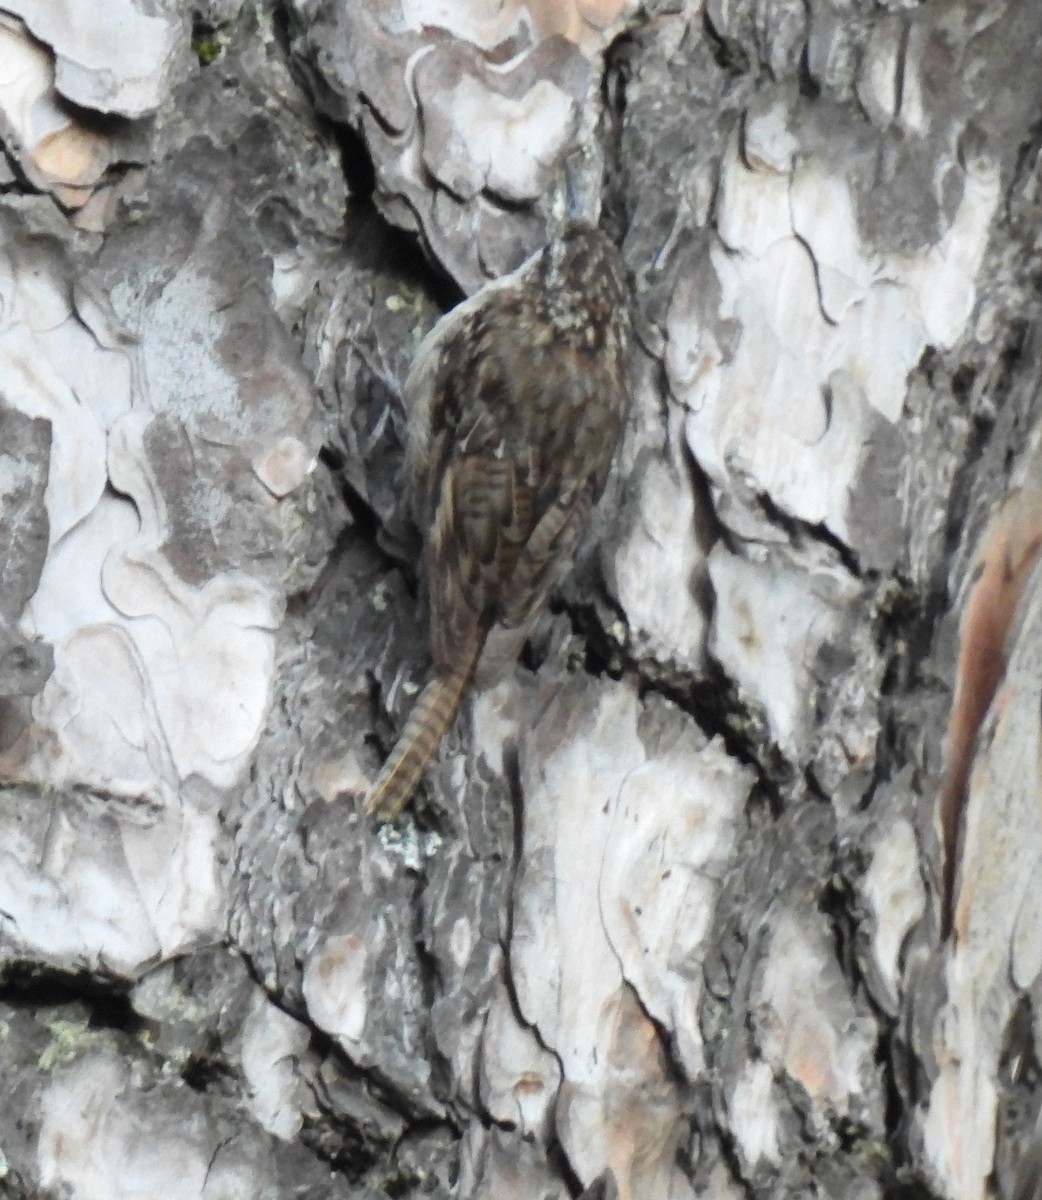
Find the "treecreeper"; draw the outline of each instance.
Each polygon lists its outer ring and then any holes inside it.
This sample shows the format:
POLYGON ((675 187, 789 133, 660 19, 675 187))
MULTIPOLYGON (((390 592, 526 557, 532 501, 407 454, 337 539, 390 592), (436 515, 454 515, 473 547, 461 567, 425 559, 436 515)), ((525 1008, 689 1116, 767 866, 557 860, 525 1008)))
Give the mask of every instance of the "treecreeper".
POLYGON ((410 799, 473 680, 487 684, 512 664, 553 588, 567 571, 588 514, 603 491, 630 406, 631 329, 624 272, 618 252, 606 235, 587 223, 573 222, 514 273, 490 284, 443 317, 420 346, 404 388, 408 412, 405 474, 409 503, 424 540, 422 580, 427 592, 432 670, 395 747, 366 798, 366 809, 390 821, 410 799))

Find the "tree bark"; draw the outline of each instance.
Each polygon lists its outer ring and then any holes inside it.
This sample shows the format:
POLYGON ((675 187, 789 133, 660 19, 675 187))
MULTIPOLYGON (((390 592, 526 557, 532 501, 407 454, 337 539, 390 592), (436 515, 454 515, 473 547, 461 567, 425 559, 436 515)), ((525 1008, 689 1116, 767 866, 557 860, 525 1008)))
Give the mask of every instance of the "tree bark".
POLYGON ((0 529, 0 1194, 16 1197, 418 1197, 663 1200, 703 1196, 988 1197, 1041 1195, 1037 1040, 1042 989, 1041 251, 1042 10, 1024 3, 749 0, 510 0, 500 5, 317 0, 63 6, 41 1, 0 17, 0 529), (505 682, 471 695, 404 817, 381 827, 360 806, 429 671, 415 531, 401 502, 406 375, 416 347, 442 312, 538 250, 563 207, 597 222, 618 242, 630 273, 639 345, 631 419, 610 480, 564 582, 505 682))

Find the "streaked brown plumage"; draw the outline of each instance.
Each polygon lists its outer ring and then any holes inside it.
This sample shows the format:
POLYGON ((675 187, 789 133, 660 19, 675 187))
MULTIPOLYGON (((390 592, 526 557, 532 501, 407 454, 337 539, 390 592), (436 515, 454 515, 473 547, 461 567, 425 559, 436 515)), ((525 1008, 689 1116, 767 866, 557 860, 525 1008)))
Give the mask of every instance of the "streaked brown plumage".
POLYGON ((605 235, 585 223, 570 223, 558 237, 511 275, 486 287, 443 319, 421 345, 406 385, 409 418, 406 472, 415 519, 425 535, 424 572, 429 602, 432 675, 365 803, 368 810, 391 820, 409 800, 479 667, 486 678, 512 661, 556 583, 567 570, 587 514, 603 490, 629 407, 630 329, 623 272, 617 252, 605 235), (485 646, 495 631, 496 656, 485 646))

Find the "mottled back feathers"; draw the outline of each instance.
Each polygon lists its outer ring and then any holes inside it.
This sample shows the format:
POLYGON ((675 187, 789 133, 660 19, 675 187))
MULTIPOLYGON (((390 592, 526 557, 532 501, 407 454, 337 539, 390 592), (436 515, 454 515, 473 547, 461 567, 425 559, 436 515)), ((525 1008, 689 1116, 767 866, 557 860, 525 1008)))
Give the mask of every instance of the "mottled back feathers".
MULTIPOLYGON (((587 514, 603 490, 628 411, 630 331, 624 278, 617 252, 605 235, 589 225, 574 223, 513 275, 489 286, 445 317, 421 346, 405 389, 410 408, 407 474, 415 517, 425 537, 424 575, 428 596, 433 677, 425 695, 442 680, 453 680, 454 706, 434 705, 448 726, 490 630, 496 625, 515 628, 523 638, 570 562, 587 514)), ((407 800, 376 783, 368 804, 387 815, 407 800)), ((443 730, 423 729, 424 750, 437 743, 443 730)), ((422 766, 409 779, 415 788, 422 766)))

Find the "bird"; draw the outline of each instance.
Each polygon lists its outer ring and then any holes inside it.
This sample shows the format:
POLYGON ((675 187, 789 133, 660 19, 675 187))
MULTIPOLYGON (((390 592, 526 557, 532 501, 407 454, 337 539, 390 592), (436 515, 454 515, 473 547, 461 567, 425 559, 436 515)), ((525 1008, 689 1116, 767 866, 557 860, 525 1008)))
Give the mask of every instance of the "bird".
POLYGON ((606 234, 590 223, 571 219, 516 271, 486 285, 440 320, 420 345, 403 389, 407 406, 405 480, 408 506, 424 540, 420 586, 426 586, 431 672, 390 755, 366 797, 365 810, 382 820, 392 821, 409 802, 479 670, 484 685, 512 664, 554 588, 566 573, 590 511, 603 492, 631 405, 630 367, 633 337, 625 270, 619 252, 606 234))

